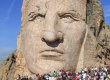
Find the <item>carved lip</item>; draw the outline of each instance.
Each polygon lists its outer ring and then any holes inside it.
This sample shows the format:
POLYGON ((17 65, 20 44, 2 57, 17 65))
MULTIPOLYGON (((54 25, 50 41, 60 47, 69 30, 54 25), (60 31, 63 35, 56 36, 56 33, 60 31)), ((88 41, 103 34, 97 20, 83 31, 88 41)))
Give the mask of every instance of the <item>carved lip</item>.
POLYGON ((52 57, 55 57, 62 56, 63 53, 64 55, 64 52, 60 50, 56 49, 46 49, 39 52, 41 53, 43 57, 50 57, 48 56, 52 57))

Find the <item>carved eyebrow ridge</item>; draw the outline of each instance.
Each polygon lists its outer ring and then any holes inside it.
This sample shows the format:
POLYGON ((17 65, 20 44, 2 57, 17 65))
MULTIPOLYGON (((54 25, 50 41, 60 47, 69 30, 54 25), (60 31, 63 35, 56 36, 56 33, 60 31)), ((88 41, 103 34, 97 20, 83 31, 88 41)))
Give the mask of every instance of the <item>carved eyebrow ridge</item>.
POLYGON ((68 13, 76 15, 76 14, 79 15, 80 15, 77 11, 73 10, 70 10, 66 11, 60 11, 57 13, 62 15, 67 13, 68 15, 68 13))
POLYGON ((70 14, 75 18, 79 20, 85 20, 81 17, 83 16, 76 11, 74 10, 69 10, 67 11, 60 11, 57 13, 61 16, 66 14, 70 14))

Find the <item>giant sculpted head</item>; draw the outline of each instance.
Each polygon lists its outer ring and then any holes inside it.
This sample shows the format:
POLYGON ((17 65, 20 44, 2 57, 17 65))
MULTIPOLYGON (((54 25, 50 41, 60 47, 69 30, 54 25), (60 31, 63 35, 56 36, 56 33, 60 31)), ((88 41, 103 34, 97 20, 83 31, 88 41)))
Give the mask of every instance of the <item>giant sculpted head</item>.
POLYGON ((63 68, 67 70, 71 68, 77 69, 79 57, 81 53, 82 46, 84 43, 84 41, 86 33, 86 0, 24 0, 23 4, 22 19, 21 40, 22 44, 22 48, 21 50, 24 56, 26 63, 27 66, 30 72, 37 74, 38 73, 42 74, 50 72, 50 71, 59 70, 63 68))

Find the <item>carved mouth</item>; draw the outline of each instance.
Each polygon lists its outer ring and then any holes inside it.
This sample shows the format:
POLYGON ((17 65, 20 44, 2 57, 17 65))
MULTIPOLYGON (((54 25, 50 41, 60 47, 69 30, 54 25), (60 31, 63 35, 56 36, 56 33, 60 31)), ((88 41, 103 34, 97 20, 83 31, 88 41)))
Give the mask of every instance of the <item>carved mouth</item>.
POLYGON ((51 50, 46 50, 40 51, 41 55, 42 58, 48 60, 52 60, 61 61, 63 59, 61 58, 64 53, 62 53, 64 52, 57 49, 49 49, 51 50))
MULTIPOLYGON (((40 53, 46 53, 44 52, 52 53, 56 53, 53 55, 61 54, 59 55, 64 54, 64 52, 60 50, 56 49, 48 49, 40 51, 40 53)), ((52 55, 51 53, 50 55, 52 55)))

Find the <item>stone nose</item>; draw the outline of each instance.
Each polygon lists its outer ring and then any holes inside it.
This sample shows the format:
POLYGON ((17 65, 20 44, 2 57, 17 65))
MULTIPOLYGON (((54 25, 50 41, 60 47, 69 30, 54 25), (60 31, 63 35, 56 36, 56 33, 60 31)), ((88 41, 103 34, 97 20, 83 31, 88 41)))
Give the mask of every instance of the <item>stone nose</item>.
POLYGON ((42 39, 43 41, 52 43, 53 42, 58 42, 56 41, 61 42, 63 39, 63 33, 61 32, 57 32, 49 31, 45 31, 43 36, 42 39))
POLYGON ((43 38, 45 41, 49 42, 53 42, 57 40, 57 33, 54 31, 44 31, 43 38))
MULTIPOLYGON (((47 42, 54 42, 62 39, 63 35, 59 30, 58 27, 58 20, 56 15, 55 14, 51 14, 51 12, 49 16, 47 14, 46 18, 44 28, 45 26, 43 33, 43 38, 42 36, 43 40, 45 40, 47 42)), ((48 12, 48 14, 49 14, 49 13, 48 12)))
POLYGON ((48 31, 44 31, 44 33, 42 39, 44 41, 50 43, 55 42, 59 42, 63 41, 63 33, 59 31, 57 32, 48 31))

